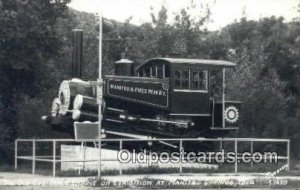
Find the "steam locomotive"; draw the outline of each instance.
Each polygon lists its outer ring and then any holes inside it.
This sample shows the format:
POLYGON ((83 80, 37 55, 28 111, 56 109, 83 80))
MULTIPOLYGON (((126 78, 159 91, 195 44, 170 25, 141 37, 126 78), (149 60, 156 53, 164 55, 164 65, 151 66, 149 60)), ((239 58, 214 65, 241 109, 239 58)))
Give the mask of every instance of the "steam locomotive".
MULTIPOLYGON (((225 133, 229 131, 238 129, 240 117, 241 102, 225 100, 225 69, 235 67, 236 63, 220 60, 188 59, 180 58, 153 58, 146 61, 136 67, 133 61, 123 58, 115 63, 115 75, 105 75, 101 84, 103 91, 103 99, 98 101, 101 101, 103 116, 102 121, 102 135, 107 138, 122 137, 134 138, 161 137, 171 138, 178 137, 182 138, 191 137, 206 137, 217 136, 225 133), (222 91, 222 101, 216 101, 213 95, 214 91, 212 87, 212 73, 219 71, 223 72, 222 91)), ((98 121, 97 86, 99 89, 99 81, 84 81, 76 78, 63 81, 60 86, 58 97, 54 99, 50 116, 43 118, 56 129, 73 133, 75 132, 75 139, 78 134, 84 135, 88 134, 96 137, 98 121)))

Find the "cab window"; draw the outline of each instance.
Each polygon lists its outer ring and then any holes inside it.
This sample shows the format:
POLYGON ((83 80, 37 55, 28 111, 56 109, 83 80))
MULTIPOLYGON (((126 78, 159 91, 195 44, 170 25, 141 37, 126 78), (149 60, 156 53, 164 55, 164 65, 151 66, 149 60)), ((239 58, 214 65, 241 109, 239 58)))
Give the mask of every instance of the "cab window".
POLYGON ((205 70, 194 70, 193 72, 192 70, 191 79, 191 89, 200 90, 207 90, 206 87, 207 71, 205 70))
POLYGON ((166 70, 166 66, 164 64, 161 64, 157 65, 153 65, 150 70, 150 76, 154 78, 164 78, 169 77, 169 72, 170 71, 166 70))
POLYGON ((146 67, 143 69, 139 72, 138 71, 138 76, 143 77, 150 77, 150 68, 148 67, 146 67))
POLYGON ((151 68, 152 73, 151 71, 151 77, 157 77, 157 71, 156 66, 153 65, 151 68))
POLYGON ((207 91, 207 70, 197 69, 177 69, 174 74, 175 88, 175 89, 190 90, 196 90, 207 91))
POLYGON ((160 78, 160 79, 164 78, 169 77, 170 73, 169 72, 168 66, 167 68, 165 64, 157 64, 155 65, 147 66, 143 68, 140 69, 138 73, 138 76, 143 77, 160 78))
POLYGON ((189 89, 189 70, 176 70, 175 73, 175 88, 178 89, 189 89))
POLYGON ((157 65, 157 77, 159 78, 163 78, 163 74, 164 76, 163 71, 163 66, 161 65, 157 65))

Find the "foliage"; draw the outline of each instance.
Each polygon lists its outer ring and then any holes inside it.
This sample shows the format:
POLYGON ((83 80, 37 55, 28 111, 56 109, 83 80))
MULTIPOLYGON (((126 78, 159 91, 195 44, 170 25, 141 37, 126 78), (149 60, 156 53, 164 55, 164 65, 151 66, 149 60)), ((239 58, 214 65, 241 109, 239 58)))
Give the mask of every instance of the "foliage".
POLYGON ((283 120, 286 107, 286 103, 284 95, 282 92, 284 88, 284 83, 280 81, 279 77, 275 70, 271 68, 264 72, 265 66, 265 61, 266 57, 261 47, 258 46, 258 48, 249 50, 250 49, 245 48, 230 56, 229 59, 238 64, 236 70, 229 72, 226 78, 229 84, 227 87, 227 94, 229 99, 237 99, 242 101, 242 121, 239 132, 241 136, 248 137, 281 138, 284 131, 282 127, 284 124, 283 120))
MULTIPOLYGON (((49 71, 54 59, 59 53, 62 44, 55 30, 57 19, 65 16, 66 5, 70 0, 60 1, 48 1, 40 0, 34 1, 12 0, 1 0, 0 7, 0 60, 0 92, 1 96, 0 103, 1 107, 0 114, 0 132, 1 130, 0 144, 1 158, 5 157, 11 152, 13 147, 10 143, 17 137, 19 124, 18 113, 18 107, 23 106, 25 96, 30 98, 39 97, 44 92, 48 90, 51 86, 51 74, 49 71)), ((27 110, 29 114, 31 110, 27 110)), ((32 131, 26 131, 29 133, 32 131)))
MULTIPOLYGON (((300 56, 300 25, 298 17, 292 22, 286 23, 283 18, 264 18, 258 21, 250 21, 244 18, 229 25, 219 31, 208 31, 204 28, 210 17, 209 9, 204 11, 204 15, 195 18, 191 17, 190 12, 194 7, 190 6, 175 14, 172 22, 168 22, 168 13, 166 8, 162 7, 158 14, 151 13, 152 21, 136 27, 130 23, 130 18, 124 23, 120 23, 110 20, 112 24, 110 29, 105 28, 103 38, 103 56, 104 74, 111 74, 113 69, 113 63, 121 58, 121 54, 139 63, 149 58, 161 56, 184 57, 210 59, 223 59, 237 63, 237 68, 232 71, 227 70, 227 99, 242 100, 242 122, 238 136, 244 137, 262 137, 291 138, 295 146, 300 140, 300 130, 299 126, 300 112, 299 106, 300 92, 299 60, 300 56)), ((71 78, 71 71, 72 29, 79 28, 84 30, 83 55, 84 64, 83 73, 83 80, 94 80, 98 74, 98 35, 99 21, 96 15, 76 11, 65 7, 69 0, 60 1, 44 0, 31 1, 13 0, 0 0, 0 126, 0 160, 10 155, 13 147, 11 143, 16 137, 31 137, 60 136, 45 126, 40 120, 40 116, 47 113, 53 99, 56 95, 58 86, 62 80, 71 78)))
MULTIPOLYGON (((229 45, 230 51, 228 58, 238 64, 236 71, 229 74, 228 77, 231 82, 229 91, 233 97, 239 97, 243 104, 243 121, 241 126, 240 135, 245 137, 288 138, 292 139, 292 148, 296 147, 299 141, 299 110, 299 81, 298 60, 300 55, 299 50, 299 34, 295 33, 300 29, 298 24, 294 22, 288 23, 284 23, 282 18, 271 17, 262 19, 258 21, 249 21, 244 18, 239 22, 231 24, 222 30, 222 35, 229 37, 229 45)), ((300 156, 297 152, 293 151, 293 155, 300 156)))

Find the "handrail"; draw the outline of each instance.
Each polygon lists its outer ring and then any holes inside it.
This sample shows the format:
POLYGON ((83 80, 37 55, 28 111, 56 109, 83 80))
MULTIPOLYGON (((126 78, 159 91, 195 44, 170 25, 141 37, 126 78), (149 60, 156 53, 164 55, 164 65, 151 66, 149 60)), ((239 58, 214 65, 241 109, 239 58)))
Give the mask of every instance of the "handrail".
MULTIPOLYGON (((32 161, 32 174, 35 174, 36 164, 37 161, 44 162, 48 162, 52 163, 52 174, 55 178, 56 174, 56 163, 69 162, 95 162, 98 160, 90 160, 85 158, 81 159, 71 160, 66 160, 60 158, 62 157, 56 154, 57 143, 68 142, 84 143, 89 142, 99 142, 99 139, 82 139, 78 140, 72 139, 15 139, 15 170, 18 166, 18 160, 27 160, 32 161), (36 147, 38 142, 52 142, 52 155, 43 156, 45 155, 36 155, 36 147), (24 155, 18 155, 18 144, 22 142, 31 142, 32 146, 32 156, 24 155)), ((151 138, 147 139, 102 139, 101 142, 119 142, 119 149, 121 150, 124 142, 151 142, 155 141, 157 142, 161 141, 170 142, 170 141, 174 142, 175 141, 179 143, 179 153, 183 148, 182 143, 185 142, 219 142, 221 148, 224 142, 234 142, 234 147, 235 155, 236 159, 241 157, 238 151, 238 144, 241 142, 251 142, 251 153, 253 153, 253 147, 254 142, 277 142, 286 143, 286 155, 279 155, 277 156, 279 160, 286 160, 286 170, 289 171, 290 157, 290 139, 278 139, 270 138, 266 139, 256 138, 155 138, 157 139, 151 138)), ((238 172, 238 163, 237 160, 234 164, 234 173, 238 172)), ((179 163, 179 173, 182 174, 182 165, 183 164, 179 163)), ((119 173, 121 176, 122 172, 122 164, 120 164, 119 173)), ((106 159, 100 159, 103 161, 113 161, 106 159)), ((182 156, 180 153, 180 157, 182 156)), ((251 166, 252 168, 252 161, 251 166)))

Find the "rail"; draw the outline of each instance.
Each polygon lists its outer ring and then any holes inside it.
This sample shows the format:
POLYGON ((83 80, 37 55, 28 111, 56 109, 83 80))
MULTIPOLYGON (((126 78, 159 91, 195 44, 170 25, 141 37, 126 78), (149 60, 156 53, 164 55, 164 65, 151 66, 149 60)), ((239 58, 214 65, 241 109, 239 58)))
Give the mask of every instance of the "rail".
MULTIPOLYGON (((61 156, 57 155, 56 149, 58 143, 76 143, 99 142, 99 139, 82 139, 78 140, 72 139, 15 139, 15 170, 19 169, 18 168, 18 160, 26 160, 32 162, 32 174, 35 174, 36 168, 36 162, 47 162, 52 163, 52 176, 55 177, 56 175, 56 164, 66 162, 80 162, 84 163, 89 162, 98 162, 98 159, 94 160, 85 158, 76 160, 62 160, 61 156), (41 143, 43 142, 47 142, 52 144, 52 155, 36 155, 36 149, 37 143, 41 143), (23 142, 28 142, 32 144, 32 155, 19 155, 18 145, 23 142)), ((290 139, 271 139, 249 138, 159 138, 155 139, 102 139, 101 142, 119 142, 119 150, 123 149, 123 142, 161 142, 165 143, 170 142, 178 142, 179 146, 179 153, 184 149, 183 144, 185 142, 219 142, 220 148, 222 148, 224 142, 234 142, 234 151, 236 160, 234 163, 234 172, 237 173, 238 171, 238 164, 237 159, 239 154, 238 149, 238 145, 242 142, 250 142, 250 150, 253 154, 254 146, 254 142, 277 143, 286 143, 286 155, 281 156, 277 155, 279 160, 286 160, 285 169, 289 172, 290 160, 290 139)), ((183 173, 183 169, 182 162, 178 163, 179 174, 183 173)), ((119 174, 122 175, 122 168, 120 165, 119 170, 119 174)), ((101 171, 101 166, 98 166, 98 172, 101 171)), ((109 160, 101 159, 103 161, 107 161, 109 160)), ((180 153, 180 159, 182 156, 180 153)), ((252 161, 251 164, 252 167, 252 161)))

